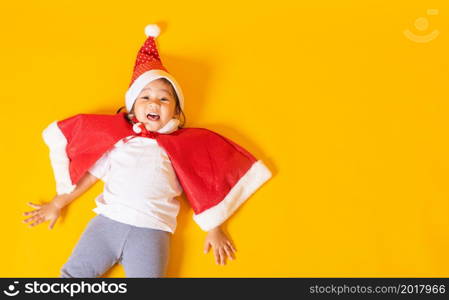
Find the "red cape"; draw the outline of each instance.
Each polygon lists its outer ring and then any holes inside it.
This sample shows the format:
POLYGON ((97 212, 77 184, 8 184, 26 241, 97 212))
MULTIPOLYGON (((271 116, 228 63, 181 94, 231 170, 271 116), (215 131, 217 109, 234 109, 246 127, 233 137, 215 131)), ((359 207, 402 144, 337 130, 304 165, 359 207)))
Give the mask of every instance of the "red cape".
MULTIPOLYGON (((154 137, 159 145, 165 150, 171 162, 188 201, 194 212, 194 219, 203 230, 209 230, 221 224, 252 194, 266 181, 271 177, 271 173, 262 161, 258 160, 250 153, 232 141, 210 130, 202 128, 183 128, 168 134, 156 133, 154 137)), ((73 190, 80 179, 106 151, 110 150, 119 140, 135 134, 130 123, 125 119, 125 112, 114 115, 86 114, 79 114, 63 120, 51 123, 43 132, 43 137, 50 150, 50 157, 55 177, 58 194, 69 193, 73 190)))

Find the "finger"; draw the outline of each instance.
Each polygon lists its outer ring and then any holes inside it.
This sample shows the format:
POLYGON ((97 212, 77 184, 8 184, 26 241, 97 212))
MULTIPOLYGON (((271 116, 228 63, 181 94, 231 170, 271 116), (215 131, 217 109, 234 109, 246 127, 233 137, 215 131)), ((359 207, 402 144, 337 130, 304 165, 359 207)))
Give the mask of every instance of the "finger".
POLYGON ((32 227, 33 227, 45 221, 45 219, 43 218, 38 219, 37 221, 30 225, 32 227))
POLYGON ((31 215, 32 216, 38 213, 40 211, 38 210, 34 210, 32 211, 24 212, 23 215, 28 216, 26 215, 31 215))
POLYGON ((49 226, 49 229, 53 229, 54 226, 57 220, 57 218, 53 220, 52 220, 49 226))
POLYGON ((35 204, 31 202, 28 202, 29 205, 35 208, 39 208, 43 205, 37 204, 35 204))
POLYGON ((224 249, 228 257, 232 260, 234 259, 234 258, 231 247, 228 245, 226 245, 225 244, 224 249))
POLYGON ((227 241, 227 245, 230 246, 233 252, 236 252, 236 250, 232 243, 233 242, 227 241))
POLYGON ((220 255, 218 249, 214 248, 214 253, 216 264, 220 264, 220 255))
POLYGON ((208 253, 210 249, 210 243, 208 242, 206 242, 204 249, 204 253, 208 253))
POLYGON ((224 265, 225 263, 225 256, 226 258, 225 251, 221 248, 219 249, 220 259, 220 265, 224 265))
POLYGON ((24 220, 25 223, 28 223, 36 220, 42 217, 40 215, 36 215, 34 216, 33 216, 24 220))

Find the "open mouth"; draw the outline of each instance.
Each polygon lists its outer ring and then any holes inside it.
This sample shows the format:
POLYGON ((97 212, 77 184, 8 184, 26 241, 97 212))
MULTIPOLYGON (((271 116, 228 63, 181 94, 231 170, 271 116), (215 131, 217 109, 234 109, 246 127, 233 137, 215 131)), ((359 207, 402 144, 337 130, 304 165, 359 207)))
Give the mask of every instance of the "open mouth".
POLYGON ((160 119, 160 116, 158 114, 154 113, 148 113, 147 115, 147 119, 151 120, 152 121, 156 121, 160 119))

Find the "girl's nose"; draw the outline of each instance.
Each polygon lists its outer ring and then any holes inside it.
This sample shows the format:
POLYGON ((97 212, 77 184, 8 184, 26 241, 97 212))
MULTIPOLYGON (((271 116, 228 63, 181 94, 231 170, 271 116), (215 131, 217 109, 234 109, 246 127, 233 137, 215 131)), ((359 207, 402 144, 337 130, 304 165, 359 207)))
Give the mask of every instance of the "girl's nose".
POLYGON ((148 103, 148 105, 159 105, 160 104, 158 99, 150 99, 148 103))

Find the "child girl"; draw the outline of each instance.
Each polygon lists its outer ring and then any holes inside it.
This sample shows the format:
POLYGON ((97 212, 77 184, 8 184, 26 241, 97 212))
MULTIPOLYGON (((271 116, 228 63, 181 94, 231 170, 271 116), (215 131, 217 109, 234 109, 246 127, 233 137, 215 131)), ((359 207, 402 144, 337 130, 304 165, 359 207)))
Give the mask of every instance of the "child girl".
POLYGON ((61 121, 52 122, 43 132, 43 137, 50 150, 50 157, 56 181, 57 194, 51 202, 43 204, 28 203, 36 209, 23 214, 29 217, 24 221, 33 226, 50 220, 49 229, 53 228, 63 208, 76 199, 100 179, 104 181, 104 191, 96 199, 95 217, 90 221, 67 261, 61 269, 61 277, 99 277, 117 262, 122 264, 128 277, 164 277, 166 272, 171 235, 175 232, 179 203, 176 198, 184 192, 194 211, 194 220, 207 234, 204 246, 205 253, 213 249, 216 263, 224 265, 227 257, 233 259, 235 248, 221 228, 221 224, 256 190, 271 177, 271 173, 261 161, 227 138, 204 128, 183 128, 179 121, 183 115, 184 101, 182 91, 178 83, 162 64, 154 40, 160 34, 157 25, 148 25, 144 30, 148 37, 138 54, 131 83, 125 97, 127 112, 110 115, 79 114, 61 121))

